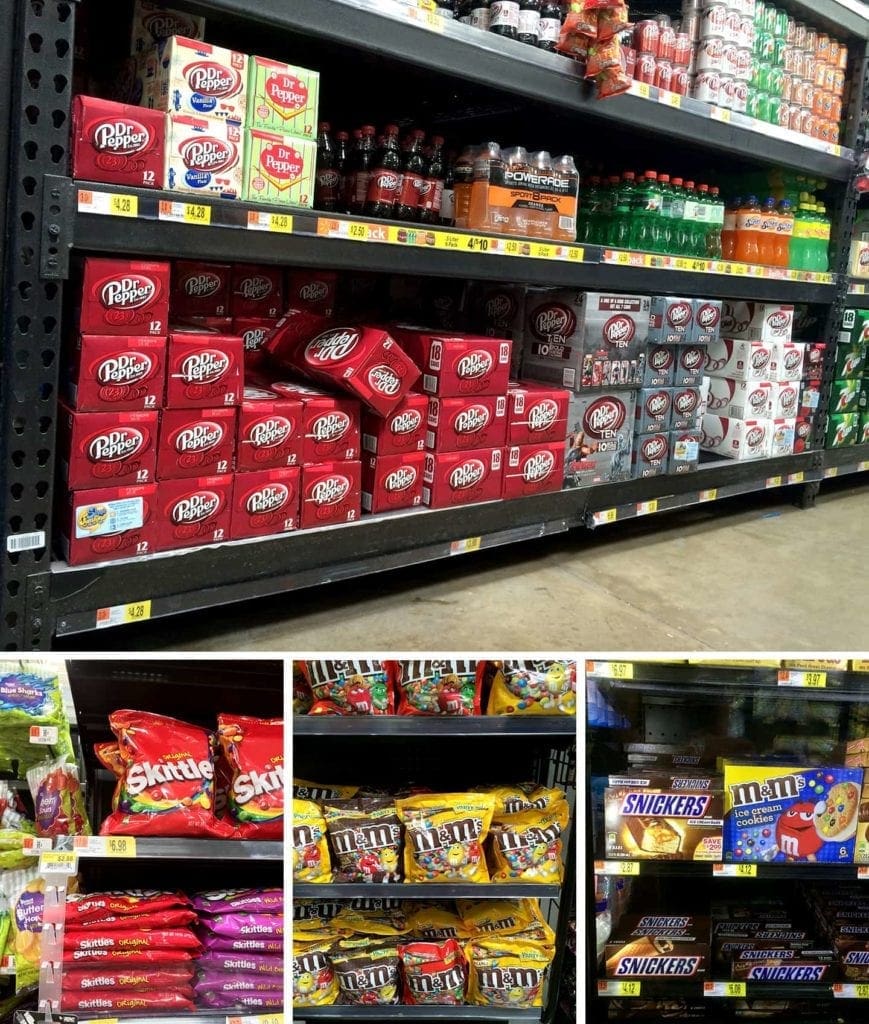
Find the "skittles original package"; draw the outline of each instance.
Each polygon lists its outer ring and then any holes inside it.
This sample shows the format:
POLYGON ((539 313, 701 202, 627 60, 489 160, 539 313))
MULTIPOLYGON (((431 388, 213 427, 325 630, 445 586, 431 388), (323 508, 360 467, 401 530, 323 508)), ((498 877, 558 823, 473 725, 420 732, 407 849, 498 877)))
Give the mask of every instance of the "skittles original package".
POLYGON ((444 659, 429 661, 409 661, 395 663, 395 684, 398 697, 397 714, 402 715, 480 715, 480 694, 484 664, 473 661, 444 659))
POLYGON ((225 757, 232 771, 232 781, 228 793, 228 809, 230 818, 239 828, 244 839, 281 840, 283 836, 284 798, 283 753, 283 722, 278 719, 261 719, 243 716, 218 715, 218 737, 225 757))
POLYGON ((730 862, 749 863, 786 861, 840 863, 853 862, 863 776, 862 768, 796 768, 768 765, 724 764, 725 812, 724 839, 724 860, 730 862))
POLYGON ((393 799, 374 799, 358 798, 344 801, 325 802, 324 809, 330 845, 336 864, 335 882, 401 882, 401 827, 393 799))
POLYGON ((309 883, 325 883, 332 881, 332 876, 328 845, 326 837, 326 824, 322 813, 317 804, 311 801, 293 798, 292 838, 292 864, 294 881, 309 883))
POLYGON ((493 797, 484 794, 464 793, 448 793, 412 796, 395 802, 398 814, 405 827, 405 877, 407 882, 489 882, 489 876, 483 853, 483 845, 491 823, 495 802, 493 797))
POLYGON ((547 811, 534 808, 497 816, 491 828, 492 878, 499 882, 534 882, 560 885, 563 870, 561 836, 569 822, 569 809, 565 800, 558 800, 547 811))
POLYGON ((572 661, 506 661, 497 665, 485 712, 490 715, 515 714, 576 715, 576 663, 572 661))
POLYGON ((400 1002, 399 993, 399 962, 397 945, 380 940, 363 939, 341 940, 331 951, 331 960, 340 988, 343 1003, 353 1005, 396 1005, 400 1002))
POLYGON ((166 716, 132 710, 120 710, 109 715, 110 726, 118 739, 119 755, 123 763, 123 776, 119 778, 113 801, 113 811, 102 823, 100 835, 196 836, 232 838, 232 829, 228 824, 216 819, 214 812, 214 737, 204 729, 166 716))
POLYGON ((291 970, 292 980, 292 1001, 294 1007, 304 1007, 328 1005, 334 1004, 339 994, 339 987, 328 954, 328 950, 332 940, 324 942, 301 943, 293 942, 291 970))
POLYGON ((539 945, 522 940, 519 936, 499 935, 470 940, 465 948, 469 964, 468 1002, 473 1005, 504 1006, 516 1009, 542 1007, 542 989, 547 969, 552 959, 552 953, 539 945))
POLYGON ((315 702, 308 713, 330 713, 346 715, 357 714, 387 715, 393 712, 393 678, 392 663, 381 661, 344 660, 340 661, 310 661, 303 663, 315 702))
POLYGON ((463 1005, 467 971, 465 956, 458 942, 454 939, 447 939, 443 943, 427 942, 414 942, 399 946, 398 952, 403 968, 406 1002, 411 1005, 463 1005))

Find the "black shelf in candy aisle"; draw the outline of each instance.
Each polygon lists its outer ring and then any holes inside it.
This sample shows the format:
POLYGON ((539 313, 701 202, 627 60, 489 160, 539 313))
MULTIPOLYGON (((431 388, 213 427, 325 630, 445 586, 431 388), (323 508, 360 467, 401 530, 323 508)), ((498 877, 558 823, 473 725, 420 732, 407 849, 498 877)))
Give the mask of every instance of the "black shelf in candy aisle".
POLYGON ((823 454, 824 465, 822 479, 827 479, 843 475, 864 472, 869 470, 869 444, 864 444, 825 450, 823 454))
POLYGON ((415 1020, 419 1021, 440 1020, 499 1021, 505 1022, 520 1021, 541 1021, 541 1009, 513 1009, 505 1007, 443 1006, 432 1005, 416 1006, 403 1005, 395 1006, 351 1006, 333 1005, 293 1010, 293 1021, 297 1024, 304 1024, 308 1020, 415 1020))
POLYGON ((529 737, 576 739, 577 729, 574 716, 516 715, 447 716, 441 717, 387 715, 381 716, 327 716, 293 716, 292 727, 294 736, 321 736, 333 738, 352 737, 418 737, 435 738, 520 736, 529 737))
POLYGON ((854 989, 861 986, 848 986, 831 983, 824 984, 749 982, 736 982, 728 980, 718 980, 618 979, 599 979, 597 983, 597 996, 605 998, 701 999, 748 999, 825 1001, 829 1000, 863 998, 861 993, 854 994, 854 989))
POLYGON ((279 861, 283 859, 283 843, 279 841, 261 841, 194 838, 172 838, 141 836, 93 836, 89 837, 63 837, 54 840, 51 850, 75 853, 80 858, 96 859, 113 858, 131 858, 141 860, 208 860, 243 861, 258 860, 279 861))
POLYGON ((741 263, 626 251, 384 221, 366 221, 340 215, 323 215, 312 211, 212 199, 193 201, 179 193, 141 189, 135 190, 58 178, 54 185, 69 197, 76 214, 69 244, 83 250, 106 253, 133 252, 140 256, 201 258, 205 243, 210 258, 278 263, 432 276, 455 276, 529 284, 645 292, 674 289, 695 296, 830 303, 835 295, 834 275, 763 267, 741 263))
MULTIPOLYGON (((640 860, 595 860, 594 865, 594 874, 626 878, 643 876, 661 878, 683 877, 697 879, 730 879, 768 881, 799 879, 804 882, 821 881, 851 882, 859 881, 867 883, 866 893, 869 897, 869 865, 822 863, 730 863, 675 860, 644 859, 640 860)), ((755 893, 750 886, 744 894, 749 897, 755 893)))
MULTIPOLYGON (((852 151, 683 97, 653 89, 641 89, 604 101, 597 100, 572 59, 540 50, 392 0, 295 0, 290 9, 282 0, 262 0, 252 7, 244 0, 211 0, 202 6, 211 14, 244 17, 280 30, 304 33, 448 76, 546 103, 563 111, 584 115, 620 128, 651 132, 698 146, 798 170, 832 180, 848 180, 853 164, 852 151)), ((837 15, 828 19, 842 30, 864 37, 867 20, 830 0, 820 0, 837 15)), ((814 24, 825 17, 813 4, 805 7, 814 24)))
POLYGON ((361 883, 306 883, 296 882, 293 886, 293 898, 349 899, 370 896, 413 899, 516 899, 529 897, 541 899, 557 899, 561 893, 561 887, 557 885, 512 883, 508 884, 488 883, 387 883, 372 885, 361 883))

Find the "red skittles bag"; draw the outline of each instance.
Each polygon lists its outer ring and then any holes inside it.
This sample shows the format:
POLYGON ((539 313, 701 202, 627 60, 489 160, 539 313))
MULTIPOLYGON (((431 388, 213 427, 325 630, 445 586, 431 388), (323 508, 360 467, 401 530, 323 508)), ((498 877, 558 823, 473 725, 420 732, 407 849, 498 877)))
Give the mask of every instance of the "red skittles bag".
POLYGON ((123 768, 113 800, 113 811, 104 821, 100 830, 101 835, 144 835, 169 837, 204 836, 231 838, 234 832, 230 824, 217 820, 214 811, 214 737, 205 729, 165 716, 133 710, 120 710, 109 715, 110 725, 118 740, 118 749, 123 768))
POLYGON ((228 819, 239 828, 241 839, 281 840, 283 836, 284 804, 283 753, 283 721, 279 719, 261 719, 244 716, 218 715, 218 735, 224 756, 232 771, 232 780, 227 792, 228 819))

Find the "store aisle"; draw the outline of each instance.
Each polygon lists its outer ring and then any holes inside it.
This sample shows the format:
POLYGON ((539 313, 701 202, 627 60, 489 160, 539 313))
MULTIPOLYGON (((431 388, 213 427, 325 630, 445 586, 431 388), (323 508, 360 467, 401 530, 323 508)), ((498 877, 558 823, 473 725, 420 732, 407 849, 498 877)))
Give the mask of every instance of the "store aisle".
MULTIPOLYGON (((113 649, 190 650, 283 650, 474 649, 562 649, 590 646, 603 650, 710 650, 845 649, 866 633, 866 608, 861 596, 869 570, 869 534, 866 529, 866 487, 829 483, 816 508, 806 513, 782 501, 782 494, 757 495, 602 529, 593 536, 579 532, 473 556, 247 604, 100 634, 100 645, 113 649)), ((87 649, 93 637, 71 638, 79 649, 87 649)))

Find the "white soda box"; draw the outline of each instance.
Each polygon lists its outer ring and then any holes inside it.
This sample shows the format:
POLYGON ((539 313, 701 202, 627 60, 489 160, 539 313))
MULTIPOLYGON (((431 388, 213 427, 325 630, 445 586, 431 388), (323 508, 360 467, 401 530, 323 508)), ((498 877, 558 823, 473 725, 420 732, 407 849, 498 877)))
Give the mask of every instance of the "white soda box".
POLYGON ((743 340, 769 342, 778 341, 790 341, 794 317, 794 306, 789 304, 761 303, 725 300, 723 304, 720 330, 721 336, 743 340))
POLYGON ((703 417, 701 448, 719 455, 738 460, 748 460, 768 457, 770 452, 773 422, 767 418, 748 420, 737 418, 721 417, 708 413, 703 417))
POLYGON ((705 373, 711 377, 726 377, 738 380, 757 381, 769 380, 774 344, 765 342, 721 338, 707 346, 705 373))
POLYGON ((164 185, 167 189, 207 196, 227 198, 239 198, 242 192, 243 176, 243 156, 242 130, 238 124, 204 117, 171 116, 166 149, 166 173, 164 185))
POLYGON ((182 36, 192 40, 203 40, 205 33, 205 18, 166 8, 161 4, 145 0, 136 0, 133 16, 131 39, 131 55, 136 56, 148 52, 158 43, 171 36, 182 36))
POLYGON ((774 457, 794 454, 794 446, 796 422, 796 418, 775 418, 768 421, 770 428, 770 447, 769 456, 774 457))
POLYGON ((774 346, 770 369, 770 379, 776 381, 800 381, 802 374, 805 352, 805 344, 791 341, 777 341, 774 346))
POLYGON ((245 123, 246 109, 248 59, 246 54, 175 35, 158 44, 144 60, 140 74, 143 85, 142 105, 176 115, 202 116, 245 123))
POLYGON ((710 377, 709 383, 706 412, 718 416, 740 419, 769 418, 772 414, 772 395, 777 386, 767 381, 742 381, 731 378, 710 377))
POLYGON ((772 381, 770 385, 770 415, 773 420, 796 418, 800 407, 800 381, 786 381, 778 382, 772 381))

